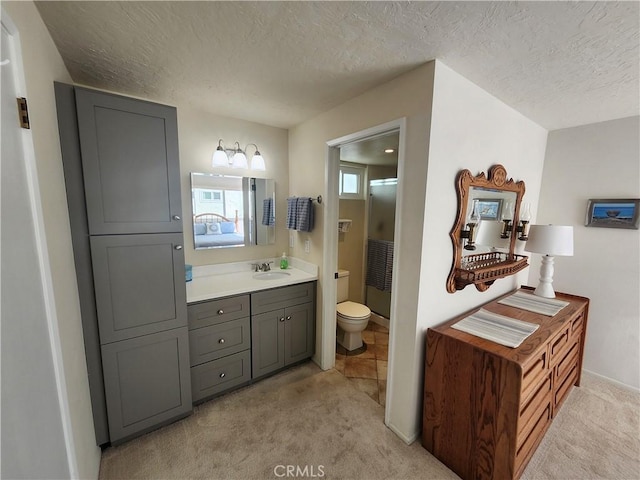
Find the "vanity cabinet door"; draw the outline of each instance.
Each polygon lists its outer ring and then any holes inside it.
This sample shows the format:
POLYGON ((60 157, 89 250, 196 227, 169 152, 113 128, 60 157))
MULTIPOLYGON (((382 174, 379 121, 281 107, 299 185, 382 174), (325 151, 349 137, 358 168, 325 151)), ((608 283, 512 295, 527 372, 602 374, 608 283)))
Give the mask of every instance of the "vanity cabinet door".
POLYGON ((90 239, 100 340, 102 345, 116 341, 157 332, 187 325, 186 293, 184 267, 184 259, 181 234, 132 235, 94 236, 90 239))
POLYGON ((76 106, 89 229, 90 235, 140 233, 166 233, 182 231, 179 163, 176 108, 83 88, 75 87, 76 106))
POLYGON ((277 370, 285 366, 285 314, 284 309, 277 310, 252 316, 251 324, 252 326, 252 378, 257 378, 277 370))
POLYGON ((313 302, 301 305, 290 307, 285 309, 285 366, 310 357, 313 355, 315 348, 315 328, 313 302))
POLYGON ((189 357, 188 332, 186 327, 180 328, 117 342, 102 346, 102 356, 110 440, 113 444, 133 435, 139 434, 189 413, 192 408, 189 357))

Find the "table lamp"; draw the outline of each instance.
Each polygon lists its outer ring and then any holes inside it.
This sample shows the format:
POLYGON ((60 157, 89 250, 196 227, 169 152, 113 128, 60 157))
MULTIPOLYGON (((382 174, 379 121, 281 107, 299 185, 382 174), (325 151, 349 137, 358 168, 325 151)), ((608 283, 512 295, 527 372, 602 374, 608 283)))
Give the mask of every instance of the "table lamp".
POLYGON ((531 225, 529 231, 528 240, 524 249, 528 252, 542 254, 542 260, 539 283, 533 294, 547 298, 555 298, 555 293, 552 286, 554 267, 554 256, 573 256, 573 226, 541 225, 531 225))

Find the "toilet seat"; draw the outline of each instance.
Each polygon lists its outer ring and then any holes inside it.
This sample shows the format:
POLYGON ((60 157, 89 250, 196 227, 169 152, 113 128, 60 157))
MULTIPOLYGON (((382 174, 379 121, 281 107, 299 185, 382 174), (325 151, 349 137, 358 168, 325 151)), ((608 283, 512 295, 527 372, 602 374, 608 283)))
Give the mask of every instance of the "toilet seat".
POLYGON ((337 314, 341 317, 347 320, 361 320, 368 319, 371 314, 371 310, 367 306, 354 302, 350 301, 347 301, 337 304, 337 314))

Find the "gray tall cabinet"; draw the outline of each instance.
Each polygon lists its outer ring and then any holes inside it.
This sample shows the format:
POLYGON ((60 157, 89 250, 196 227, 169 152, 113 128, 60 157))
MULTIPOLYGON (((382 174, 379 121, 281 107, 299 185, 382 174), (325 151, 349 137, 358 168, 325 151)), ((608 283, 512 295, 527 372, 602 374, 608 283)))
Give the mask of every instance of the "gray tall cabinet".
POLYGON ((78 87, 55 83, 59 127, 71 224, 97 444, 116 443, 188 414, 192 408, 181 210, 176 109, 171 107, 78 87))

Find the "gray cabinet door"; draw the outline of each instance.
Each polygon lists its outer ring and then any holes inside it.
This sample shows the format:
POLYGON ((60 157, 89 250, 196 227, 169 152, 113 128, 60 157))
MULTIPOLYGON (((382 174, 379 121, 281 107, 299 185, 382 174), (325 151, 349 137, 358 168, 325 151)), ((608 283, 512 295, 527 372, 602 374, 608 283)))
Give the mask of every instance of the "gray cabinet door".
POLYGON ((132 435, 141 433, 188 413, 192 407, 187 327, 183 327, 154 334, 117 342, 102 346, 102 355, 110 438, 112 443, 117 443, 132 435))
POLYGON ((279 369, 285 366, 284 354, 285 350, 284 343, 285 320, 284 313, 284 309, 274 311, 252 316, 251 322, 252 334, 252 378, 257 378, 279 369))
POLYGON ((142 235, 108 235, 91 237, 91 249, 100 339, 102 345, 112 342, 175 328, 187 325, 186 289, 185 285, 184 258, 182 247, 182 234, 146 234, 142 235))
POLYGON ((92 90, 76 87, 75 91, 81 154, 90 234, 157 233, 182 232, 179 164, 176 108, 92 90))
POLYGON ((313 355, 315 348, 315 327, 313 302, 285 309, 285 364, 288 365, 310 357, 313 355))

